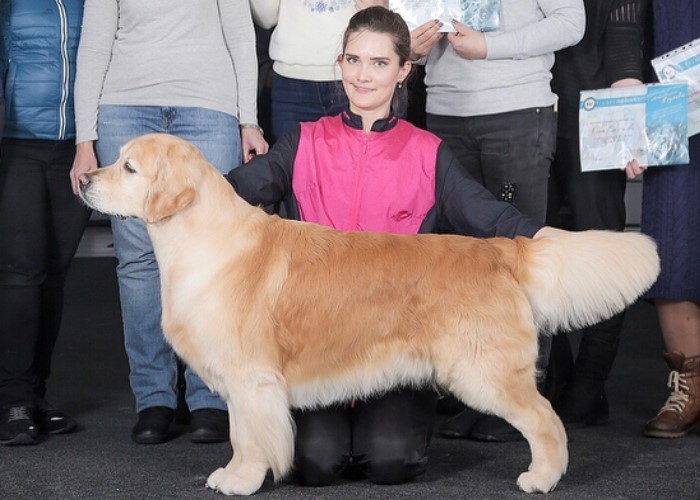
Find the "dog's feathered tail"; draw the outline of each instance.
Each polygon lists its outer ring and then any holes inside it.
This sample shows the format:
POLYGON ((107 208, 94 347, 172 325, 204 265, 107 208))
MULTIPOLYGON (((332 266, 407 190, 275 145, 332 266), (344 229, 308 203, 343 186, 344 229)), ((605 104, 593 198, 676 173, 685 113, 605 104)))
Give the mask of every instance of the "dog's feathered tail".
POLYGON ((594 324, 623 310, 654 284, 659 272, 660 266, 655 242, 643 234, 602 231, 575 232, 557 237, 518 242, 519 250, 519 260, 516 266, 516 274, 528 297, 532 307, 536 324, 540 332, 565 331, 594 324))

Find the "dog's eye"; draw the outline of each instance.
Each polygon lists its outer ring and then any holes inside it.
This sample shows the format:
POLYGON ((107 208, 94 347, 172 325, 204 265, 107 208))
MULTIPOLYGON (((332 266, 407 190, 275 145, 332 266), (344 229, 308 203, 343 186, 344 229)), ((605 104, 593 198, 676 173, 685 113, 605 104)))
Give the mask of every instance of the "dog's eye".
POLYGON ((131 166, 129 162, 125 162, 123 166, 124 170, 131 174, 136 173, 136 170, 131 166))

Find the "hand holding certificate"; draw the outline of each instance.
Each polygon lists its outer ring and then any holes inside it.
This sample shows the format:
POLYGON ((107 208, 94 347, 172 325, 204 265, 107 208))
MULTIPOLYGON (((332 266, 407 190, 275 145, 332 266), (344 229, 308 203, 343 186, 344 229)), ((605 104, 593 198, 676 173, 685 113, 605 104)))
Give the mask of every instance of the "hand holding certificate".
POLYGON ((671 83, 686 82, 688 86, 688 135, 691 136, 700 133, 700 38, 654 59, 651 62, 660 82, 667 82, 671 83))
POLYGON ((499 14, 500 0, 390 0, 389 5, 390 9, 400 14, 408 26, 412 30, 426 22, 435 19, 442 21, 442 31, 454 31, 451 22, 454 19, 461 22, 470 28, 477 31, 493 31, 499 29, 499 14))
POLYGON ((643 85, 581 92, 579 114, 581 171, 623 169, 629 161, 636 159, 640 164, 651 166, 689 163, 687 127, 687 84, 669 84, 643 85))

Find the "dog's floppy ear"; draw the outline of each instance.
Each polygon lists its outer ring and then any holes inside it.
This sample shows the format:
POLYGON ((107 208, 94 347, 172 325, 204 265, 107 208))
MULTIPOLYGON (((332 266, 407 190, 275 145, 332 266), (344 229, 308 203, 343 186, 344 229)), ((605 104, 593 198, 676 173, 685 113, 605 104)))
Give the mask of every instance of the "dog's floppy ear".
POLYGON ((173 154, 169 150, 167 154, 158 156, 155 162, 156 175, 146 198, 144 210, 144 218, 147 223, 155 223, 170 217, 193 202, 195 195, 195 190, 193 184, 187 175, 187 169, 185 164, 177 164, 173 162, 187 162, 186 155, 173 154))

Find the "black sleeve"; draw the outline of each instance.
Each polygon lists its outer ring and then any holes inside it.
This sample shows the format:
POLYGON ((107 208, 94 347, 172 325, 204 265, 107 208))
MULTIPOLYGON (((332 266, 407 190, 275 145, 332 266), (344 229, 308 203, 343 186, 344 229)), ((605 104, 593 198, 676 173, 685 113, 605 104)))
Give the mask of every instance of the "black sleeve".
POLYGON ((512 204, 497 199, 483 186, 470 176, 466 169, 458 162, 449 148, 443 142, 438 149, 436 171, 436 206, 440 232, 444 232, 481 237, 489 237, 502 236, 507 237, 524 236, 531 237, 544 225, 522 214, 512 204))
POLYGON ((644 21, 645 11, 642 0, 619 0, 616 5, 610 12, 605 31, 605 41, 603 53, 608 86, 617 81, 627 78, 643 79, 643 57, 644 21))
POLYGON ((289 199, 292 195, 292 171, 299 143, 300 133, 300 127, 298 126, 284 134, 265 155, 260 155, 255 157, 247 163, 231 170, 225 176, 240 196, 252 205, 261 206, 273 205, 289 199))

